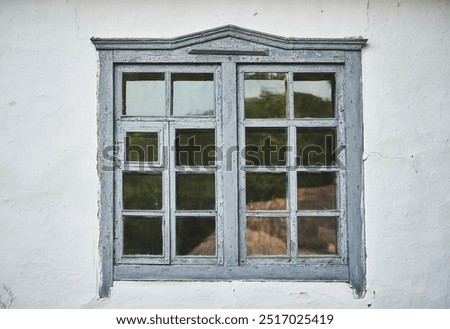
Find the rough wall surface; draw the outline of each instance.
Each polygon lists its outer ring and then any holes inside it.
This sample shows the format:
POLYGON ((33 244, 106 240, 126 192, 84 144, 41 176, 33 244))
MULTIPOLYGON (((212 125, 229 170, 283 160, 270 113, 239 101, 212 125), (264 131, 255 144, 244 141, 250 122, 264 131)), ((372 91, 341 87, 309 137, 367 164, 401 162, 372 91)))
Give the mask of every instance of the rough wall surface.
POLYGON ((312 1, 222 1, 101 1, 61 0, 23 1, 1 0, 0 5, 0 210, 0 283, 10 288, 16 298, 11 307, 23 308, 134 307, 189 308, 306 308, 361 307, 400 308, 419 307, 450 308, 450 193, 450 174, 447 166, 450 161, 450 1, 440 1, 312 1), (192 283, 169 282, 135 283, 116 282, 109 299, 97 300, 98 281, 97 222, 98 179, 96 169, 96 107, 97 55, 89 37, 172 37, 227 24, 231 24, 283 36, 304 37, 338 37, 361 36, 370 40, 362 52, 365 155, 365 210, 367 261, 367 293, 364 299, 354 299, 350 287, 341 283, 250 283, 246 282, 192 283))

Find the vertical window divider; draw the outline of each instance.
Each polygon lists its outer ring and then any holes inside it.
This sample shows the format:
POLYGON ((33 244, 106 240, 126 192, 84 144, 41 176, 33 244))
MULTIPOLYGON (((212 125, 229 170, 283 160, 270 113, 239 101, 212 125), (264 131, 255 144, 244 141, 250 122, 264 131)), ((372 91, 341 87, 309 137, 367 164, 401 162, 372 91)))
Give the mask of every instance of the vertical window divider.
POLYGON ((217 66, 214 72, 215 98, 215 109, 214 111, 216 119, 216 125, 214 129, 215 134, 216 158, 214 174, 215 172, 216 192, 216 198, 215 202, 216 208, 215 224, 216 230, 216 249, 217 265, 224 265, 224 196, 225 195, 224 191, 225 185, 224 174, 226 170, 223 165, 224 161, 220 163, 221 156, 217 154, 223 150, 223 141, 225 137, 223 133, 223 125, 222 123, 223 119, 222 112, 222 79, 220 66, 217 66))
POLYGON ((169 241, 168 245, 170 245, 170 263, 173 263, 176 255, 176 220, 175 216, 176 204, 176 191, 175 152, 176 152, 175 147, 170 141, 175 141, 175 125, 172 121, 168 123, 168 137, 169 135, 168 144, 169 149, 168 152, 169 153, 168 160, 169 164, 168 168, 169 174, 169 192, 170 194, 169 199, 175 203, 173 204, 168 204, 165 212, 169 214, 168 224, 172 233, 171 238, 169 241))
POLYGON ((171 197, 172 183, 170 178, 171 158, 171 152, 169 144, 170 136, 170 131, 167 122, 163 126, 163 131, 162 136, 163 142, 159 144, 162 149, 163 158, 161 160, 164 169, 163 172, 163 209, 165 209, 163 217, 163 246, 164 264, 169 265, 171 262, 171 221, 172 215, 166 210, 172 208, 170 204, 171 197), (165 184, 166 181, 169 184, 165 184))

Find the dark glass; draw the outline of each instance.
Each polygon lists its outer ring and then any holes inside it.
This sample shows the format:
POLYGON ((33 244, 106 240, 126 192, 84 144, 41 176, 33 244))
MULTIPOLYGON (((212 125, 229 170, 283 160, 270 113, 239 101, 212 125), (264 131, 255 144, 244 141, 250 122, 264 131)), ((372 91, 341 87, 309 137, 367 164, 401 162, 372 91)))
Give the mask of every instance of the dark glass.
POLYGON ((298 210, 332 210, 336 209, 337 199, 337 173, 324 173, 326 172, 319 173, 299 172, 297 175, 297 190, 298 210))
POLYGON ((123 255, 162 255, 163 251, 162 224, 162 218, 129 217, 125 217, 123 224, 123 255))
POLYGON ((162 207, 162 174, 149 174, 129 172, 125 172, 123 175, 123 195, 124 209, 145 210, 160 210, 162 207))
POLYGON ((245 118, 286 118, 286 105, 287 95, 286 91, 287 87, 287 73, 245 73, 244 77, 245 81, 244 91, 245 93, 245 118))
POLYGON ((153 162, 158 162, 158 133, 154 132, 128 132, 126 135, 126 161, 153 162))
POLYGON ((213 129, 201 129, 193 130, 184 129, 176 131, 176 138, 175 142, 176 148, 176 165, 181 166, 202 166, 215 165, 216 156, 215 147, 215 134, 213 129))
POLYGON ((215 210, 215 174, 184 174, 178 173, 176 176, 176 209, 181 210, 215 210))
POLYGON ((335 85, 334 74, 306 73, 296 73, 294 76, 294 114, 296 118, 330 118, 334 117, 334 95, 335 85))
POLYGON ((176 221, 176 254, 184 256, 212 256, 216 254, 216 242, 215 217, 178 217, 176 221))
POLYGON ((131 116, 165 116, 166 112, 166 100, 165 81, 164 73, 124 73, 123 92, 123 96, 124 100, 123 105, 123 114, 131 116))
POLYGON ((287 156, 287 136, 285 128, 246 128, 246 146, 245 150, 246 158, 246 165, 267 166, 281 166, 286 164, 287 156))
POLYGON ((266 256, 270 255, 287 256, 287 219, 280 217, 247 217, 246 230, 246 247, 248 256, 266 256))
POLYGON ((299 255, 320 255, 337 254, 337 217, 298 217, 298 251, 299 255))
POLYGON ((335 152, 336 148, 336 128, 297 128, 297 164, 303 166, 332 166, 336 164, 336 156, 335 152))
POLYGON ((172 114, 176 116, 210 116, 214 115, 215 101, 215 96, 214 75, 211 73, 174 73, 172 76, 172 114))
POLYGON ((246 210, 287 210, 287 175, 284 173, 254 173, 246 172, 246 210))

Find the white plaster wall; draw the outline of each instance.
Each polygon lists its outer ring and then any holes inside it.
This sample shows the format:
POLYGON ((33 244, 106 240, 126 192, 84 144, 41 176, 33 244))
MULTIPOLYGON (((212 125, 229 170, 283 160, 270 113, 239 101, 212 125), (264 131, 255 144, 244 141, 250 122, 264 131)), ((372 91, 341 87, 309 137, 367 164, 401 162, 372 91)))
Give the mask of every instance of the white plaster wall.
POLYGON ((19 308, 135 307, 184 308, 247 308, 369 307, 392 308, 420 307, 450 308, 450 98, 450 1, 312 1, 244 1, 178 0, 162 1, 0 0, 0 264, 0 283, 9 286, 16 298, 12 306, 19 308), (370 39, 363 52, 363 79, 365 160, 365 201, 367 241, 367 296, 363 299, 354 299, 347 283, 254 283, 232 282, 208 283, 115 283, 110 298, 97 301, 98 239, 97 204, 98 179, 96 171, 96 86, 97 56, 89 37, 171 37, 219 26, 231 24, 284 36, 307 37, 336 37, 361 36, 370 39))

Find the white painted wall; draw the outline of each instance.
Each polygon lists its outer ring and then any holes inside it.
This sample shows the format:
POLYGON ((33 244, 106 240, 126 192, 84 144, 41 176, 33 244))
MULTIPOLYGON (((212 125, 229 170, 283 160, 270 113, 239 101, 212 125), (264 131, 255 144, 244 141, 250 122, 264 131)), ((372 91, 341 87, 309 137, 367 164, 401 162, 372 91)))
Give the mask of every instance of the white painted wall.
POLYGON ((162 1, 0 0, 0 235, 0 283, 9 286, 16 297, 12 306, 18 308, 139 307, 179 308, 266 307, 300 308, 361 307, 399 308, 414 307, 450 308, 450 33, 450 1, 332 1, 180 0, 162 1), (363 51, 363 76, 365 151, 365 190, 367 245, 367 296, 363 299, 354 299, 347 283, 252 283, 232 282, 210 283, 115 283, 110 298, 98 302, 97 205, 98 178, 96 171, 96 89, 97 55, 89 37, 171 37, 220 26, 230 24, 284 36, 307 37, 336 37, 361 36, 370 39, 363 51))

